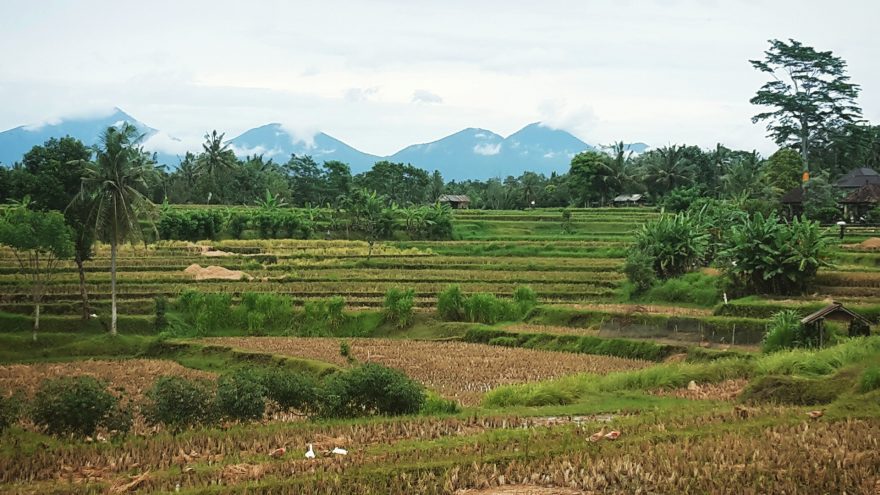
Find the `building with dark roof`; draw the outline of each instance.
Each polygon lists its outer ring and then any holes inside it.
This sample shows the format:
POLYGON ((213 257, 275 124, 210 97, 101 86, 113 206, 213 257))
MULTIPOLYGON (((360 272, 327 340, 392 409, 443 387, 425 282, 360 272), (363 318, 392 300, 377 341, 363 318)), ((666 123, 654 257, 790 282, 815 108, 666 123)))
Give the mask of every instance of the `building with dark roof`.
POLYGON ((866 184, 855 190, 849 194, 839 202, 844 208, 844 218, 851 222, 858 222, 863 220, 870 211, 880 205, 880 183, 876 184, 866 184))
POLYGON ((880 185, 880 173, 870 168, 864 167, 854 169, 843 176, 835 183, 836 187, 843 189, 852 190, 858 189, 865 185, 874 184, 880 185))
POLYGON ((440 196, 436 201, 441 204, 445 204, 455 209, 466 209, 469 207, 470 199, 467 195, 453 195, 445 194, 440 196))

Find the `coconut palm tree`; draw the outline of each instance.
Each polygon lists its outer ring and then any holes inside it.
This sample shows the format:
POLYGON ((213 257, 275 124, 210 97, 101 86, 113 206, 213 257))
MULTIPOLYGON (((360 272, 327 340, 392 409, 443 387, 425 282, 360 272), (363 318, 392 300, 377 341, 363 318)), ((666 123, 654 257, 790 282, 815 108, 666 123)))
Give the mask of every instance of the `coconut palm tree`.
POLYGON ((199 174, 207 176, 211 190, 208 197, 209 203, 211 196, 215 196, 223 200, 219 185, 222 181, 217 180, 220 174, 232 172, 238 166, 238 162, 233 151, 229 149, 229 144, 223 142, 225 134, 214 130, 211 134, 206 133, 204 137, 206 141, 202 144, 203 150, 196 159, 196 164, 199 174))
POLYGON ((85 163, 85 172, 79 199, 90 205, 89 220, 94 227, 96 237, 111 245, 111 335, 117 334, 116 273, 117 248, 121 242, 143 240, 143 232, 140 220, 155 211, 155 206, 144 194, 149 176, 153 173, 152 164, 147 154, 138 146, 144 137, 132 124, 125 123, 118 127, 109 127, 101 135, 99 145, 95 147, 95 161, 85 163))

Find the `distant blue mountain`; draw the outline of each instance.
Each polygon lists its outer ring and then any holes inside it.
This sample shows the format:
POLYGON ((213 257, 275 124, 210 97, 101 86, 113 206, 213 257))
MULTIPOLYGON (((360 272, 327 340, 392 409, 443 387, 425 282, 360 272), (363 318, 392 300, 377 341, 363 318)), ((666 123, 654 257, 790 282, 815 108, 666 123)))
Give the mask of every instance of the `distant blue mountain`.
MULTIPOLYGON (((0 133, 0 164, 9 166, 21 160, 24 154, 28 152, 34 146, 43 144, 47 139, 70 136, 80 140, 88 146, 97 144, 101 133, 108 127, 117 126, 125 122, 132 124, 145 136, 145 141, 155 135, 158 131, 141 122, 118 108, 114 108, 109 114, 86 118, 65 119, 59 122, 30 126, 20 126, 0 133)), ((159 163, 178 164, 177 157, 159 153, 159 163)))
POLYGON ((283 128, 281 124, 273 123, 249 130, 242 134, 228 141, 239 156, 252 155, 262 155, 266 158, 271 158, 278 162, 286 162, 292 154, 310 156, 319 163, 326 161, 335 160, 349 164, 354 173, 370 169, 375 162, 381 160, 381 157, 362 152, 333 137, 321 132, 317 134, 308 141, 295 137, 283 128))
MULTIPOLYGON (((292 154, 309 155, 318 162, 337 160, 349 164, 353 173, 359 173, 370 169, 375 162, 381 160, 408 163, 429 171, 439 170, 446 180, 485 179, 495 177, 517 176, 526 171, 548 174, 567 172, 572 157, 581 151, 601 149, 584 142, 566 131, 552 128, 540 123, 531 124, 505 138, 489 130, 477 128, 468 128, 432 142, 409 146, 389 156, 383 157, 363 152, 323 132, 306 139, 296 136, 279 124, 274 123, 251 129, 228 141, 238 156, 261 155, 279 162, 286 162, 292 154)), ((114 108, 109 114, 91 118, 67 119, 57 123, 34 126, 22 126, 0 133, 0 164, 8 166, 20 160, 27 151, 53 137, 73 136, 88 145, 96 144, 100 133, 109 126, 130 122, 148 137, 144 144, 147 151, 152 151, 150 137, 162 137, 152 143, 166 142, 175 140, 146 125, 118 108, 114 108)), ((182 156, 158 152, 157 161, 174 168, 179 162, 182 156)), ((649 147, 643 143, 631 143, 626 148, 636 153, 642 153, 649 147)))

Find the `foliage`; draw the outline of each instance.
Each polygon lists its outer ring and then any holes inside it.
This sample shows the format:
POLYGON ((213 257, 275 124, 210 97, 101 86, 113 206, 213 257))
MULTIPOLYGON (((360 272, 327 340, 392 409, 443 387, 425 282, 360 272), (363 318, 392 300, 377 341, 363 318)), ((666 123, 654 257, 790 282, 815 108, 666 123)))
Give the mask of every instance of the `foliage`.
POLYGON ((826 256, 827 241, 818 223, 796 218, 788 224, 782 223, 775 214, 765 217, 759 213, 732 226, 724 242, 724 247, 720 255, 723 261, 723 269, 748 290, 764 293, 783 294, 799 293, 807 289, 821 266, 827 265, 826 256))
POLYGON ((801 318, 800 314, 793 310, 784 310, 773 315, 770 322, 762 344, 762 350, 766 353, 798 347, 806 347, 807 340, 804 329, 800 322, 801 318))
POLYGON ((841 381, 828 379, 810 379, 786 376, 766 376, 760 378, 744 390, 740 398, 741 401, 749 403, 767 403, 797 405, 813 405, 826 404, 835 400, 842 392, 841 381))
POLYGON ((862 373, 859 382, 859 392, 866 393, 875 390, 880 389, 880 367, 876 366, 869 366, 862 373))
POLYGON ((515 288, 513 295, 513 302, 516 307, 516 312, 519 318, 525 317, 531 309, 538 305, 538 300, 536 292, 528 286, 519 286, 515 288))
POLYGON ((769 157, 764 167, 763 172, 764 179, 777 195, 783 194, 801 185, 802 175, 804 168, 803 159, 801 155, 791 148, 782 148, 769 157))
POLYGON ((812 147, 827 139, 834 129, 860 120, 862 112, 856 102, 860 89, 858 85, 851 83, 846 71, 846 62, 829 51, 818 51, 793 39, 788 42, 770 39, 770 48, 766 51, 764 60, 751 60, 752 67, 771 76, 772 80, 764 84, 750 101, 752 104, 771 108, 754 116, 752 122, 767 121, 767 131, 778 145, 782 146, 798 144, 803 158, 809 165, 809 154, 812 147))
POLYGON ((841 199, 841 194, 828 179, 827 174, 815 174, 808 182, 804 184, 804 198, 803 202, 804 216, 809 219, 814 221, 826 223, 834 223, 842 218, 842 212, 838 205, 838 200, 841 199))
POLYGON ((177 431, 187 427, 214 422, 216 415, 216 411, 214 391, 212 386, 208 381, 190 380, 177 376, 163 376, 158 379, 146 394, 148 401, 142 409, 145 419, 152 424, 163 424, 177 431))
POLYGON ((512 304, 489 293, 475 293, 466 297, 463 307, 466 320, 475 323, 493 324, 501 321, 512 320, 516 319, 512 304))
POLYGON ((57 212, 33 211, 20 207, 6 212, 0 219, 0 243, 12 249, 19 266, 21 275, 27 279, 31 286, 31 294, 35 309, 33 336, 35 341, 40 321, 40 307, 47 283, 51 280, 59 261, 69 258, 74 254, 70 230, 66 224, 63 216, 57 212))
POLYGON ((657 282, 657 278, 654 268, 654 258, 641 250, 632 250, 626 258, 623 271, 629 281, 634 285, 636 294, 642 293, 652 287, 657 282))
POLYGON ((48 433, 62 435, 72 434, 84 436, 93 435, 98 426, 103 423, 117 405, 118 399, 107 391, 106 385, 89 376, 76 376, 43 380, 33 400, 31 411, 31 419, 48 433))
POLYGON ((420 415, 430 416, 441 415, 449 415, 461 413, 461 408, 457 402, 453 400, 444 398, 436 394, 437 393, 427 392, 425 400, 419 411, 420 415))
POLYGON ((211 239, 217 239, 223 227, 223 213, 215 209, 164 209, 160 214, 156 227, 160 238, 168 240, 182 240, 195 241, 211 239))
POLYGON ((437 310, 440 317, 445 320, 450 321, 459 321, 463 319, 464 315, 464 304, 465 298, 458 283, 449 286, 438 295, 437 302, 437 310))
POLYGON ((198 335, 205 336, 222 328, 226 328, 232 321, 231 296, 227 293, 217 293, 189 290, 182 293, 177 300, 177 308, 186 323, 194 329, 198 335))
POLYGON ((157 333, 163 331, 168 326, 167 311, 167 307, 168 303, 167 298, 163 295, 159 295, 154 298, 155 310, 154 326, 157 333))
POLYGON ((568 175, 568 185, 571 190, 576 192, 573 199, 575 204, 587 206, 594 202, 604 205, 606 199, 612 197, 617 188, 607 186, 603 178, 609 174, 611 158, 607 154, 596 151, 586 151, 577 154, 572 158, 568 175))
POLYGON ((690 187, 679 187, 672 190, 663 196, 659 203, 666 211, 675 212, 682 212, 690 209, 692 204, 696 202, 699 198, 703 197, 703 193, 698 186, 692 186, 690 187))
POLYGON ((270 293, 263 293, 247 292, 242 295, 241 301, 233 311, 235 315, 235 320, 245 327, 249 335, 266 335, 268 329, 288 330, 292 325, 294 312, 292 299, 286 296, 270 293))
POLYGON ((645 223, 635 232, 634 250, 642 253, 652 260, 653 269, 658 278, 663 279, 679 276, 699 266, 703 261, 708 245, 708 236, 698 218, 686 212, 673 215, 666 214, 645 223))
POLYGON ((720 301, 721 295, 719 277, 697 272, 692 272, 679 277, 668 279, 650 288, 641 295, 638 300, 646 302, 680 303, 695 304, 702 306, 712 306, 720 301))
POLYGON ((404 290, 396 288, 391 288, 386 293, 383 306, 385 320, 393 324, 398 328, 406 328, 411 324, 414 314, 413 310, 415 293, 413 289, 404 290))
POLYGON ((271 369, 261 372, 260 381, 265 389, 265 396, 279 405, 282 409, 290 411, 298 411, 304 413, 315 413, 317 405, 318 384, 311 374, 297 373, 281 369, 271 369))
POLYGON ((21 411, 21 396, 7 396, 0 390, 0 434, 1 434, 17 422, 21 411))
POLYGON ((267 389, 256 374, 250 370, 240 369, 228 374, 222 375, 217 381, 216 404, 218 413, 227 418, 237 420, 250 420, 261 419, 265 410, 265 397, 267 393, 267 389))
POLYGON ((311 300, 305 302, 301 320, 298 322, 299 334, 303 336, 314 336, 321 335, 323 329, 327 329, 332 332, 340 329, 348 320, 348 316, 344 313, 345 303, 345 299, 340 296, 335 296, 331 298, 322 300, 311 300))
POLYGON ((325 417, 353 417, 369 415, 379 415, 388 416, 418 413, 425 401, 425 392, 423 387, 400 372, 374 363, 366 363, 347 372, 334 374, 327 378, 321 390, 322 399, 320 414, 325 417))

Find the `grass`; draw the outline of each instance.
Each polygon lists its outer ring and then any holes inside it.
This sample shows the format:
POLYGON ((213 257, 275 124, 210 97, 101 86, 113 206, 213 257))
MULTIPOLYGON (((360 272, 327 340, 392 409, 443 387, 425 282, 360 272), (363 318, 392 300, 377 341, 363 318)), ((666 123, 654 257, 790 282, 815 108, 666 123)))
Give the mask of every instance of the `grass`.
POLYGON ((714 383, 729 379, 758 377, 772 375, 815 377, 830 375, 849 365, 877 359, 880 354, 880 336, 857 338, 836 346, 816 351, 804 350, 783 351, 751 359, 733 357, 715 360, 707 363, 678 363, 662 364, 639 370, 613 373, 603 376, 588 374, 575 375, 545 382, 499 387, 485 395, 484 406, 494 408, 518 405, 571 404, 595 392, 612 392, 624 390, 646 390, 664 388, 679 388, 685 386, 692 380, 701 383, 714 383))

